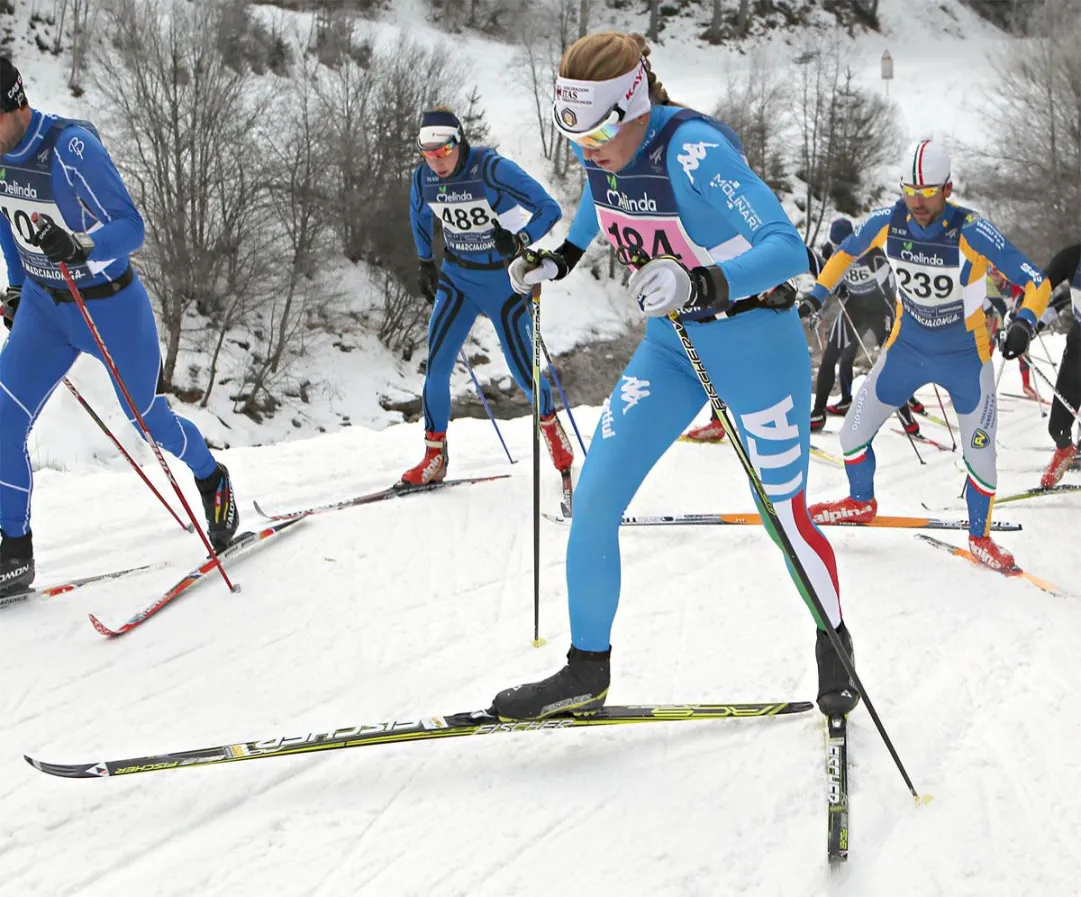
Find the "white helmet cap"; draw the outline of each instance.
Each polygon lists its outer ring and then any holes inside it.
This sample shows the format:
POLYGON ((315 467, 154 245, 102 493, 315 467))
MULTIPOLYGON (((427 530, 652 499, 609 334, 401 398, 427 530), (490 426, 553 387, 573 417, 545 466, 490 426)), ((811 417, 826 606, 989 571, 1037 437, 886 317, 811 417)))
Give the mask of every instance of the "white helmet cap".
POLYGON ((917 186, 927 186, 942 185, 951 182, 951 164, 949 156, 945 149, 939 144, 930 140, 922 140, 910 147, 902 161, 902 183, 917 186))

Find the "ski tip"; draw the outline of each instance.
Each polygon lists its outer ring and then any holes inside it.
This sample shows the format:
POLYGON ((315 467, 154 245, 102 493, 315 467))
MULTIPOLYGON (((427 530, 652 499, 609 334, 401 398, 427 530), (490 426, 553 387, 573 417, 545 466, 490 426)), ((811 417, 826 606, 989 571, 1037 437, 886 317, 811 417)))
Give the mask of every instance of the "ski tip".
POLYGON ((88 615, 91 623, 98 633, 105 637, 114 637, 119 634, 106 626, 92 613, 88 615))
POLYGON ((265 518, 269 519, 271 515, 267 514, 261 507, 258 502, 253 500, 253 507, 257 514, 265 518))

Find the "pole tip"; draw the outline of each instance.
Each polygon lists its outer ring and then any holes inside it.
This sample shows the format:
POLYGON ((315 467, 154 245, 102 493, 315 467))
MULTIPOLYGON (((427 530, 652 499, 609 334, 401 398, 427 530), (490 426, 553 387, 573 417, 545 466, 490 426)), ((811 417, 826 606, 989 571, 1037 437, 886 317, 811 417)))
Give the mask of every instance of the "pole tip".
POLYGON ((546 639, 542 637, 538 637, 532 641, 532 646, 536 648, 543 647, 547 643, 546 639))

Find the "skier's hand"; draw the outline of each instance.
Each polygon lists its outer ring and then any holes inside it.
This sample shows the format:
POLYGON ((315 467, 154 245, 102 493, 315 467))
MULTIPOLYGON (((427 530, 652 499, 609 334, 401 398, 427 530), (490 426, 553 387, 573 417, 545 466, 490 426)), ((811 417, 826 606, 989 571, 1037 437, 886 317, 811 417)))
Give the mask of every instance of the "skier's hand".
POLYGON ((1002 354, 1005 359, 1014 359, 1026 353, 1034 333, 1034 329, 1031 323, 1024 317, 1018 315, 1008 327, 1002 347, 1002 354))
POLYGON ((728 284, 723 272, 718 266, 698 267, 688 271, 674 256, 660 256, 650 260, 631 275, 628 284, 628 290, 644 314, 653 317, 663 317, 680 310, 691 310, 709 307, 721 312, 727 311, 732 304, 728 296, 728 284))
POLYGON ((85 234, 75 236, 54 222, 48 215, 33 213, 31 221, 38 229, 35 235, 37 245, 53 263, 81 264, 86 261, 88 253, 93 247, 92 238, 85 234))
POLYGON ((584 251, 565 241, 557 250, 526 250, 513 261, 508 268, 511 284, 516 293, 524 295, 530 293, 533 286, 547 280, 559 280, 566 276, 582 257, 584 251))
POLYGON ((430 304, 434 304, 438 285, 439 271, 434 260, 418 260, 417 287, 422 297, 430 304))
POLYGON ((791 281, 785 281, 780 284, 764 292, 759 294, 759 302, 772 310, 784 311, 792 308, 796 303, 799 291, 791 281))
POLYGON ((799 317, 802 319, 814 318, 820 311, 822 306, 818 299, 812 295, 806 293, 797 297, 798 311, 799 317))
POLYGON ((2 314, 4 326, 10 331, 12 327, 15 314, 21 298, 21 286, 8 286, 3 297, 2 314))
POLYGON ((512 258, 516 256, 528 246, 530 242, 528 235, 523 231, 514 233, 502 227, 497 219, 494 223, 493 240, 495 248, 504 258, 512 258))

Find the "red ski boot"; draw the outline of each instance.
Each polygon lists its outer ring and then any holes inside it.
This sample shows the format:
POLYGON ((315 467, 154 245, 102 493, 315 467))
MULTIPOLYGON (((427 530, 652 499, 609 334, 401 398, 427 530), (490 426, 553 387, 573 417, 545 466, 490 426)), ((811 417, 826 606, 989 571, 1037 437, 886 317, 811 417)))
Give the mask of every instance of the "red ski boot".
POLYGON ((869 523, 874 519, 877 513, 877 501, 873 498, 868 501, 859 501, 849 497, 844 499, 814 504, 809 507, 808 511, 812 519, 817 523, 823 524, 838 523, 869 523))
POLYGON ((714 443, 723 441, 726 436, 725 426, 714 416, 708 423, 702 426, 688 431, 684 437, 688 441, 708 443, 714 443))
POLYGON ((573 447, 555 413, 549 416, 540 418, 540 428, 556 470, 562 473, 569 471, 573 463, 574 458, 573 447))
POLYGON ((989 536, 977 537, 969 534, 969 545, 971 553, 982 563, 995 570, 1010 570, 1016 566, 1013 555, 999 546, 989 536))
POLYGON ((424 457, 420 463, 407 471, 402 476, 402 482, 413 485, 423 485, 429 483, 442 481, 446 476, 449 459, 447 448, 446 431, 438 433, 425 432, 425 443, 426 449, 424 457))
POLYGON ((1056 449, 1049 464, 1041 478, 1040 485, 1044 488, 1050 488, 1058 484, 1078 454, 1078 448, 1071 444, 1065 447, 1056 449))

